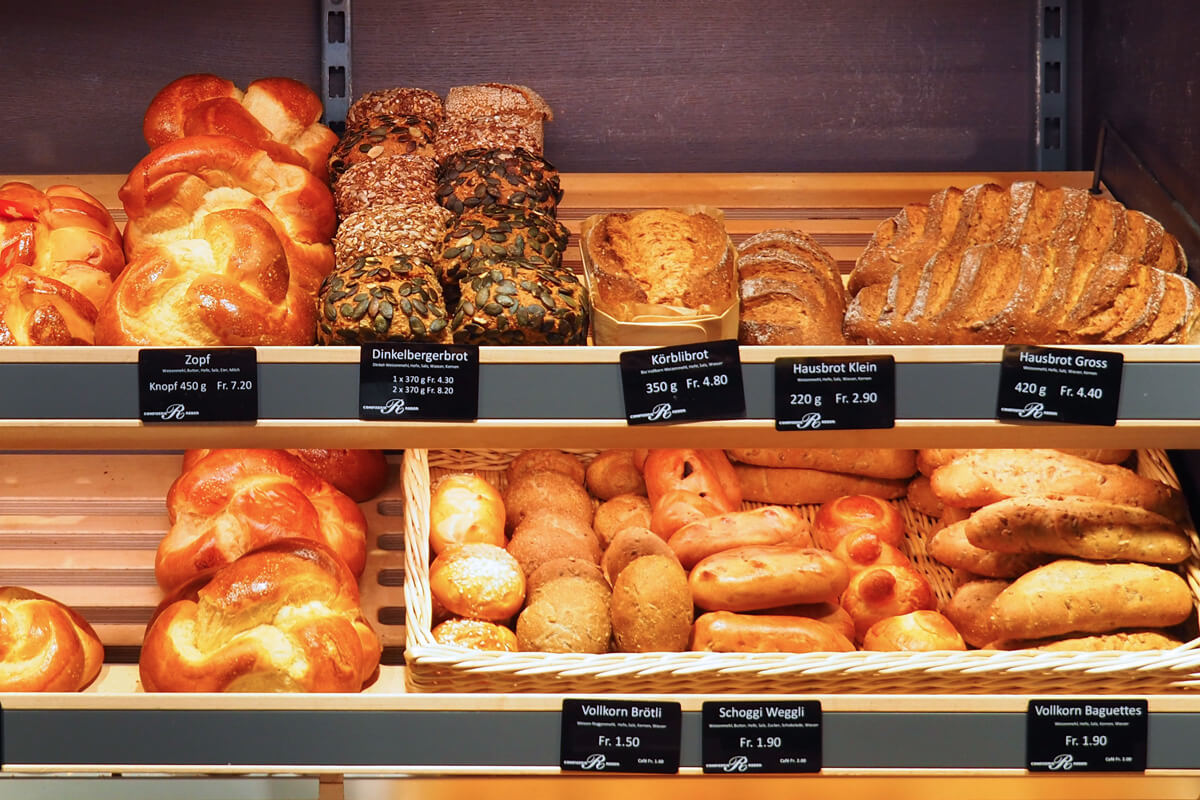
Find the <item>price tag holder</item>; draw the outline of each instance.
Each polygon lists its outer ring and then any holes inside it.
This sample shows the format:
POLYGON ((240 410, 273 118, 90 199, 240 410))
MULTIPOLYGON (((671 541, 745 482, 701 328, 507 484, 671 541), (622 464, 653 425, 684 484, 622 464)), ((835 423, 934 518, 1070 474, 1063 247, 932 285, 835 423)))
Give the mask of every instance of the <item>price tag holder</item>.
POLYGON ((417 421, 475 421, 478 415, 479 373, 479 350, 477 346, 389 342, 362 345, 360 351, 359 392, 359 418, 364 420, 417 421))
POLYGON ((702 705, 702 763, 704 773, 789 773, 820 772, 822 765, 822 711, 819 701, 770 701, 736 702, 714 701, 702 705))
POLYGON ((739 419, 745 417, 745 399, 739 350, 735 340, 720 341, 623 352, 620 357, 620 365, 625 414, 629 424, 739 419))
POLYGON ((145 423, 244 422, 253 422, 258 420, 258 373, 257 356, 255 348, 173 349, 139 349, 138 359, 139 419, 145 423))
POLYGON ((895 427, 895 363, 893 355, 878 356, 776 358, 774 383, 776 430, 835 430, 891 428, 895 427))
POLYGON ((1104 698, 1091 700, 1065 700, 1049 699, 1029 701, 1027 713, 1027 770, 1039 772, 1142 772, 1146 771, 1149 715, 1147 701, 1104 698))
POLYGON ((608 700, 603 699, 567 699, 562 700, 560 767, 565 771, 671 774, 678 772, 681 746, 681 708, 678 702, 608 700))
POLYGON ((1002 421, 1033 421, 1114 426, 1116 422, 1123 374, 1123 354, 1119 353, 1061 348, 1049 348, 1025 345, 1007 345, 1004 350, 997 403, 997 418, 1002 421))

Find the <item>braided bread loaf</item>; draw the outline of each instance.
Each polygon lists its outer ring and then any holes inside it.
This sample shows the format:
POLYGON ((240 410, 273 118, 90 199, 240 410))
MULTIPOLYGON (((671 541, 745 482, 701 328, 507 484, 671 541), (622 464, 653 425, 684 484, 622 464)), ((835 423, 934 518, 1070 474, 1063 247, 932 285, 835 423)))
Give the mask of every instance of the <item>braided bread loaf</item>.
POLYGON ((125 263, 121 235, 105 207, 89 194, 73 186, 57 185, 42 191, 26 183, 12 182, 0 185, 0 345, 55 345, 92 344, 97 311, 125 263))
POLYGON ((327 544, 346 564, 356 577, 363 572, 366 554, 366 520, 356 503, 308 468, 299 458, 281 450, 229 450, 219 450, 201 459, 174 481, 167 494, 167 511, 172 525, 158 547, 155 563, 155 577, 162 588, 169 592, 204 572, 232 562, 245 553, 279 539, 300 537, 327 544))
POLYGON ((90 624, 74 610, 53 599, 33 591, 16 587, 1 587, 0 592, 0 692, 59 691, 80 691, 92 682, 100 671, 104 657, 103 646, 90 624))
POLYGON ((162 89, 151 102, 143 121, 143 135, 152 149, 185 136, 216 134, 234 137, 268 153, 272 159, 305 167, 323 181, 327 179, 327 163, 330 152, 338 140, 337 135, 319 122, 323 112, 320 98, 304 84, 289 78, 266 78, 253 81, 243 93, 230 81, 211 74, 194 74, 179 78, 162 89))
POLYGON ((161 605, 148 626, 138 666, 144 690, 174 692, 288 691, 295 692, 358 692, 371 679, 378 666, 382 646, 362 612, 356 580, 336 554, 318 542, 286 538, 249 554, 184 588, 161 605))
MULTIPOLYGON (((288 449, 287 452, 297 457, 309 468, 356 502, 364 502, 382 491, 387 480, 388 466, 383 450, 371 449, 288 449)), ((200 460, 217 451, 210 449, 194 449, 185 451, 182 463, 182 471, 186 472, 200 460)))

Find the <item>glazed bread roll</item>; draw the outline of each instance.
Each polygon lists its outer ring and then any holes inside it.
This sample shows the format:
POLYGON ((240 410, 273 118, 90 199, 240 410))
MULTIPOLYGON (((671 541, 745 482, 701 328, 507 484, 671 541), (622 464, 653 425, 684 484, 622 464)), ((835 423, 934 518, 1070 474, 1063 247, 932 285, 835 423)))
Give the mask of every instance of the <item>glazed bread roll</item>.
POLYGON ((997 640, 996 631, 991 618, 991 606, 996 597, 1009 585, 1010 581, 997 579, 980 579, 966 582, 957 588, 946 605, 944 613, 962 635, 967 644, 980 649, 997 640))
POLYGON ((611 609, 614 649, 619 652, 678 652, 686 650, 692 630, 693 608, 687 575, 673 556, 647 555, 631 561, 617 576, 612 589, 611 609))
POLYGON ((36 592, 18 587, 0 587, 0 692, 74 692, 83 690, 97 677, 104 659, 103 645, 93 628, 78 612, 58 601, 36 592))
POLYGON ((707 610, 746 611, 796 604, 833 602, 847 586, 849 575, 846 565, 827 552, 814 548, 791 545, 745 546, 716 553, 700 561, 691 571, 689 580, 695 605, 707 610))
POLYGON ((154 692, 358 692, 372 678, 379 664, 381 644, 361 610, 356 580, 336 554, 319 542, 292 539, 276 541, 187 586, 162 603, 150 623, 142 645, 139 668, 143 689, 154 692))
POLYGON ((510 462, 506 469, 506 477, 509 484, 516 483, 528 474, 545 471, 560 472, 582 486, 585 480, 586 468, 577 456, 560 450, 548 449, 529 449, 521 452, 510 462))
POLYGON ((885 500, 871 495, 849 495, 835 498, 823 503, 814 515, 812 526, 813 538, 817 545, 829 550, 834 550, 840 541, 851 533, 863 530, 872 532, 883 542, 897 548, 902 547, 905 531, 904 519, 897 508, 885 500))
POLYGON ((680 491, 698 495, 723 512, 739 510, 743 499, 734 468, 722 450, 708 449, 658 449, 648 451, 642 466, 647 492, 652 508, 656 508, 669 493, 680 491))
POLYGON ((487 543, 474 542, 449 547, 435 558, 429 567, 429 581, 431 594, 449 612, 459 616, 493 622, 502 622, 509 619, 519 611, 525 599, 525 575, 516 559, 501 547, 487 543))
POLYGON ((441 622, 432 629, 431 634, 437 644, 457 646, 480 650, 491 651, 515 652, 519 649, 516 636, 511 629, 502 625, 486 621, 456 617, 441 622))
POLYGON ((686 524, 670 536, 668 544, 684 568, 690 569, 703 559, 717 552, 743 546, 785 544, 807 547, 813 546, 809 523, 794 510, 781 506, 765 506, 750 510, 730 512, 709 517, 686 524))
POLYGON ((443 476, 435 485, 430 500, 430 549, 437 556, 449 546, 474 542, 483 542, 503 547, 508 543, 505 534, 505 512, 503 500, 498 490, 476 473, 454 473, 443 476))
POLYGON ((727 611, 717 611, 703 614, 695 620, 691 647, 693 651, 766 653, 775 652, 801 653, 818 652, 849 652, 855 649, 852 642, 828 624, 807 617, 732 613, 727 611))
POLYGON ((630 564, 643 557, 653 555, 660 556, 678 562, 676 554, 663 539, 647 529, 631 527, 623 530, 614 538, 609 546, 604 552, 601 565, 609 583, 614 585, 621 572, 630 564))
POLYGON ((593 520, 593 528, 599 538, 602 547, 607 548, 609 544, 620 531, 628 527, 651 528, 651 511, 649 501, 645 496, 632 494, 622 494, 601 503, 596 509, 593 520))
POLYGON ((882 540, 879 535, 865 528, 850 533, 840 540, 832 551, 834 555, 846 564, 852 576, 868 568, 879 565, 906 565, 910 563, 908 558, 896 547, 882 540))
POLYGON ((877 622, 885 618, 904 614, 919 610, 935 610, 936 599, 927 580, 911 566, 899 565, 881 565, 864 570, 851 577, 848 585, 841 598, 841 604, 854 620, 857 640, 861 641, 868 630, 877 622))
POLYGON ((854 638, 854 622, 847 612, 837 603, 815 603, 813 604, 799 604, 757 611, 747 612, 756 615, 760 614, 770 616, 803 617, 815 620, 828 625, 852 642, 854 638))
POLYGON ((870 627, 863 637, 863 649, 877 651, 933 651, 952 650, 963 651, 967 649, 963 638, 950 620, 936 611, 924 609, 882 619, 870 627))
POLYGON ((1078 495, 1116 503, 1142 507, 1176 521, 1185 519, 1186 505, 1181 492, 1161 482, 1140 476, 1121 466, 1102 464, 1051 450, 999 451, 979 450, 963 455, 935 470, 931 476, 932 489, 945 504, 960 507, 978 507, 1012 497, 1024 495, 1078 495))
POLYGON ((657 503, 653 504, 649 527, 666 541, 677 531, 683 527, 727 512, 703 496, 695 492, 683 490, 669 491, 659 498, 657 503))
POLYGON ((734 461, 755 466, 808 469, 888 479, 909 478, 916 472, 916 451, 912 450, 868 448, 864 449, 842 448, 829 449, 809 448, 747 448, 726 450, 727 454, 734 461))
POLYGON ((964 570, 975 575, 992 578, 1013 578, 1047 562, 1052 557, 1039 553, 1005 553, 979 547, 971 543, 967 536, 967 521, 963 520, 946 526, 938 530, 928 542, 928 553, 937 561, 952 568, 964 570))
POLYGON ((174 481, 167 494, 167 511, 171 526, 159 544, 155 560, 155 578, 168 593, 205 571, 233 562, 245 553, 279 539, 301 537, 328 544, 356 576, 362 575, 366 558, 366 519, 356 503, 306 466, 299 458, 281 450, 220 449, 201 459, 174 481))
POLYGON ((821 504, 845 495, 869 495, 885 499, 895 499, 905 496, 907 481, 900 479, 885 479, 800 468, 776 468, 751 466, 739 463, 734 465, 738 484, 745 500, 788 505, 821 504))
POLYGON ((967 539, 975 546, 1006 553, 1045 553, 1070 556, 1096 561, 1135 561, 1158 564, 1178 564, 1186 560, 1191 552, 1191 543, 1186 533, 1175 523, 1165 517, 1142 508, 1106 502, 1089 498, 1048 497, 1016 497, 990 504, 973 513, 963 525, 967 539))
MULTIPOLYGON (((383 490, 388 476, 388 465, 383 451, 376 449, 289 449, 284 451, 297 457, 311 470, 355 501, 360 503, 369 500, 383 490)), ((210 449, 193 449, 184 452, 181 471, 186 472, 198 461, 216 451, 210 449)))
POLYGON ((1134 563, 1102 564, 1069 559, 1061 559, 1035 569, 1018 578, 995 598, 992 605, 993 622, 999 639, 1036 639, 1074 633, 1102 633, 1131 628, 1158 628, 1176 625, 1195 615, 1194 598, 1185 580, 1176 573, 1160 567, 1134 563))
POLYGON ((634 464, 632 450, 625 449, 603 450, 589 464, 586 471, 586 485, 592 495, 602 500, 608 500, 620 495, 629 494, 646 495, 646 488, 641 469, 634 464))

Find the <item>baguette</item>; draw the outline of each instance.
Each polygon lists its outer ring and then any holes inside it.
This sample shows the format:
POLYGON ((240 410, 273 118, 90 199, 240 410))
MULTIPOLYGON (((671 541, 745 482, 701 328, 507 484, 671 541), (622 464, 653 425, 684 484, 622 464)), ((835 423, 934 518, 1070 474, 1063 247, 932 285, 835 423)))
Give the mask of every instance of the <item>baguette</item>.
MULTIPOLYGON (((977 451, 972 449, 965 449, 942 448, 938 449, 922 449, 917 451, 917 466, 920 473, 928 476, 938 467, 942 466, 959 457, 977 451)), ((1128 449, 1057 449, 1063 453, 1099 463, 1112 464, 1120 464, 1129 459, 1134 450, 1128 449)), ((1008 452, 1022 452, 1019 450, 1012 450, 1008 452)))
POLYGON ((1048 497, 1016 497, 989 505, 975 512, 964 524, 967 539, 974 546, 1006 553, 1049 553, 1099 561, 1134 561, 1158 564, 1178 564, 1186 560, 1192 550, 1189 538, 1179 526, 1165 517, 1135 506, 1120 505, 1086 498, 1048 497))
POLYGON ((906 491, 906 496, 909 504, 914 510, 932 517, 941 517, 945 511, 945 507, 933 492, 929 477, 924 474, 919 474, 909 481, 906 491))
POLYGON ((733 465, 744 500, 786 505, 821 504, 845 495, 868 495, 885 499, 896 499, 905 496, 908 481, 901 479, 884 479, 802 468, 772 468, 739 464, 733 465))
POLYGON ((1184 643, 1179 639, 1157 630, 1143 630, 1104 634, 1064 637, 1045 640, 1006 640, 989 643, 984 649, 999 650, 1029 649, 1043 651, 1074 652, 1169 650, 1180 646, 1184 643))
POLYGON ((1102 633, 1131 628, 1159 628, 1177 625, 1194 614, 1194 599, 1184 578, 1171 571, 1157 566, 1133 563, 1100 564, 1070 559, 1061 559, 1037 568, 1018 578, 995 598, 992 604, 992 620, 999 639, 1037 639, 1075 633, 1102 633))
POLYGON ((967 521, 949 524, 938 531, 928 541, 928 553, 937 561, 952 568, 964 570, 978 576, 993 578, 1013 578, 1047 562, 1051 557, 1036 553, 1003 553, 985 549, 972 544, 966 533, 967 521))
POLYGON ((1036 449, 1020 451, 1006 450, 977 450, 961 456, 935 470, 931 476, 932 491, 947 505, 962 507, 978 507, 1019 495, 1075 495, 1142 507, 1176 521, 1186 519, 1186 503, 1181 492, 1159 481, 1143 477, 1121 466, 1100 464, 1053 450, 1036 449))
POLYGON ((860 449, 847 448, 837 449, 802 448, 748 448, 726 450, 731 460, 754 466, 788 468, 801 468, 887 479, 910 478, 916 471, 916 450, 870 448, 860 449))
POLYGON ((993 579, 979 579, 967 582, 958 587, 944 608, 944 614, 955 626, 969 645, 982 648, 997 640, 991 617, 991 605, 994 600, 1009 584, 1007 580, 993 579))

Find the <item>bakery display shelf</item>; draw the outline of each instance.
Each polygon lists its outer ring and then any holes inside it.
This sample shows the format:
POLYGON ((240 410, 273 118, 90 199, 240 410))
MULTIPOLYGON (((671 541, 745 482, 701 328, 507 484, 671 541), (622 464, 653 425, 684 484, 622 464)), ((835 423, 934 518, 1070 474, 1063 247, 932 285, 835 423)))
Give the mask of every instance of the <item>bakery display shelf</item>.
POLYGON ((61 449, 170 449, 207 446, 321 447, 583 447, 639 445, 650 435, 660 446, 836 446, 847 441, 844 430, 776 432, 774 422, 774 359, 804 355, 893 355, 896 362, 896 427, 853 432, 857 446, 909 447, 968 446, 1090 446, 1100 434, 1113 447, 1200 448, 1200 407, 1191 400, 1200 393, 1200 345, 1160 345, 1097 348, 1122 351, 1126 363, 1116 427, 1001 423, 995 419, 1002 347, 741 347, 746 419, 633 427, 625 422, 618 347, 532 348, 481 348, 479 421, 467 424, 439 422, 366 422, 358 420, 358 348, 259 348, 259 423, 145 424, 138 421, 137 350, 130 348, 2 348, 0 358, 0 450, 61 449))

